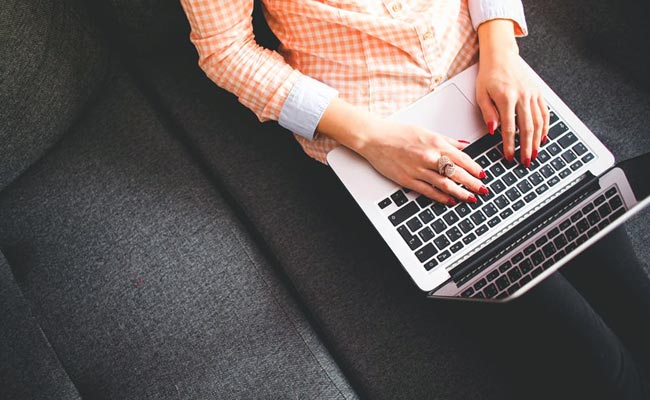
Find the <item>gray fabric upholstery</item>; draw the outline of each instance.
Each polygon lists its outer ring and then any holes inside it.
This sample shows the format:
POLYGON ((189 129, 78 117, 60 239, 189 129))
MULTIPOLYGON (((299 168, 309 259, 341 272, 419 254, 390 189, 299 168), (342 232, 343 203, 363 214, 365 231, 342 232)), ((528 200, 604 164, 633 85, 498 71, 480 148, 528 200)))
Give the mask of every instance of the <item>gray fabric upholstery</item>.
POLYGON ((0 304, 2 308, 0 315, 0 386, 0 398, 16 400, 39 399, 47 400, 52 399, 71 400, 80 398, 79 394, 65 372, 51 347, 32 314, 28 302, 23 298, 20 290, 14 281, 12 273, 4 257, 0 253, 0 304))
POLYGON ((71 5, 71 0, 42 1, 6 0, 0 7, 0 20, 2 24, 0 35, 0 119, 0 157, 2 164, 0 171, 0 190, 23 171, 61 137, 82 112, 85 106, 101 86, 107 67, 108 53, 99 43, 98 35, 87 15, 80 9, 71 5))
MULTIPOLYGON (((495 370, 489 360, 494 355, 488 347, 477 343, 465 345, 462 324, 453 324, 438 303, 425 301, 330 171, 305 156, 287 133, 272 124, 260 125, 249 111, 237 106, 235 98, 214 87, 196 66, 196 56, 187 45, 186 55, 164 64, 139 61, 140 75, 186 133, 188 146, 205 160, 212 172, 232 194, 249 220, 251 228, 260 234, 289 276, 306 305, 314 314, 332 350, 357 389, 370 398, 505 398, 516 396, 517 384, 505 388, 502 383, 517 375, 517 371, 495 370)), ((596 63, 576 47, 584 43, 580 26, 569 36, 555 28, 557 21, 551 18, 568 10, 561 1, 536 5, 527 2, 529 21, 534 35, 522 42, 522 53, 552 86, 621 159, 650 150, 650 145, 642 130, 649 122, 647 93, 630 83, 603 61, 596 63), (598 79, 611 79, 612 90, 605 91, 598 79)), ((638 248, 641 254, 648 254, 647 244, 638 248)))
POLYGON ((109 82, 109 91, 69 134, 0 195, 0 247, 8 259, 17 282, 54 351, 82 397, 95 399, 296 398, 356 398, 353 392, 276 275, 204 174, 191 161, 129 79, 119 74, 109 82))

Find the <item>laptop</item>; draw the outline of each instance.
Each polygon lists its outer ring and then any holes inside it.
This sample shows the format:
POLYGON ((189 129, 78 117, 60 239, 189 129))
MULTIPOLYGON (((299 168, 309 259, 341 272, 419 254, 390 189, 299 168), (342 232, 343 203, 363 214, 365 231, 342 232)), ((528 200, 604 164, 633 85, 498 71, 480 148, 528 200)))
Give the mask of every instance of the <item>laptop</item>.
POLYGON ((650 203, 650 154, 615 165, 614 157, 596 137, 531 68, 547 101, 551 115, 548 141, 540 147, 538 157, 527 169, 517 162, 508 162, 503 158, 500 132, 488 135, 475 98, 475 84, 478 67, 474 65, 441 85, 433 92, 391 116, 390 120, 419 125, 429 130, 472 142, 464 150, 487 171, 487 178, 483 180, 490 192, 473 204, 461 202, 453 207, 437 203, 420 194, 401 187, 381 175, 361 156, 341 145, 328 153, 328 163, 394 253, 416 285, 429 297, 475 301, 505 302, 521 296, 650 203))

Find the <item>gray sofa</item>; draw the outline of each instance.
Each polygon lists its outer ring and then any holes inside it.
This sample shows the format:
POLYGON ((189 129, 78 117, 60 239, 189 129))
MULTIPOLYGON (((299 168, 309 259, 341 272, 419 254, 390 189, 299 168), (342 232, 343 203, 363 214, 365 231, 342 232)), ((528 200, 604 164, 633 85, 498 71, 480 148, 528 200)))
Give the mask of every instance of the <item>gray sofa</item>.
MULTIPOLYGON (((7 0, 0 7, 0 269, 0 399, 188 399, 207 398, 386 399, 495 399, 561 396, 562 371, 548 370, 548 386, 517 368, 516 360, 504 360, 490 343, 491 332, 478 342, 466 333, 486 322, 463 319, 463 307, 425 300, 331 172, 305 156, 289 134, 274 123, 261 124, 229 94, 213 85, 197 66, 197 56, 188 39, 188 26, 177 0, 7 0)), ((520 41, 523 56, 621 160, 650 151, 650 99, 647 81, 616 50, 646 41, 626 28, 628 15, 604 1, 557 2, 525 2, 531 36, 520 41)), ((640 259, 649 260, 647 212, 627 224, 640 259)), ((257 11, 256 32, 265 46, 275 45, 257 11)))

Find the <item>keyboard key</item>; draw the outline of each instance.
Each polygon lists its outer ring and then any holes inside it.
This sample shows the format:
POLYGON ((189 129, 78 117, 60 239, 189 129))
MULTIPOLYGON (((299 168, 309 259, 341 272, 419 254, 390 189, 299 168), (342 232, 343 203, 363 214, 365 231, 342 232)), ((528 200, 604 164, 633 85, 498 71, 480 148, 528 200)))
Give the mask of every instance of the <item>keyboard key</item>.
POLYGON ((556 112, 550 111, 550 121, 549 125, 553 125, 555 122, 559 120, 559 117, 554 113, 556 112))
POLYGON ((602 221, 598 224, 598 229, 601 230, 605 228, 609 223, 609 220, 607 219, 602 221))
POLYGON ((486 205, 482 208, 483 213, 484 213, 488 218, 491 217, 498 212, 498 211, 495 205, 491 203, 486 205))
POLYGON ((525 166, 521 165, 518 165, 513 171, 516 176, 520 179, 526 175, 527 175, 529 171, 528 170, 525 166))
POLYGON ((577 170, 584 165, 579 159, 569 166, 572 171, 576 171, 577 170))
POLYGON ((547 235, 548 238, 551 239, 553 238, 560 233, 560 231, 558 227, 551 229, 547 235))
POLYGON ((528 169, 530 171, 532 171, 536 169, 542 165, 539 161, 540 160, 534 159, 536 160, 532 160, 528 169))
POLYGON ((561 150, 560 146, 555 143, 551 143, 547 148, 547 149, 551 156, 554 156, 561 152, 562 148, 561 150))
POLYGON ((492 163, 484 156, 482 156, 475 160, 483 169, 484 169, 488 167, 492 163))
POLYGON ((572 223, 573 221, 574 223, 581 219, 583 215, 581 211, 578 211, 572 215, 570 219, 572 223))
POLYGON ((587 153, 586 155, 582 157, 581 161, 586 164, 587 163, 595 158, 593 154, 591 153, 587 153))
POLYGON ((486 155, 491 161, 495 162, 499 160, 502 156, 501 152, 496 148, 494 148, 490 150, 486 155))
POLYGON ((536 247, 534 244, 530 244, 524 249, 524 253, 525 255, 529 255, 535 251, 536 247))
POLYGON ((559 177, 563 179, 567 177, 571 174, 571 172, 569 168, 566 168, 559 173, 559 177))
POLYGON ((494 284, 490 284, 485 288, 483 292, 487 299, 488 298, 492 298, 499 292, 494 284))
POLYGON ((498 181, 493 182, 490 186, 491 191, 497 194, 503 191, 506 187, 502 181, 500 180, 496 180, 498 181))
POLYGON ((413 236, 407 240, 407 244, 411 250, 414 250, 420 247, 422 244, 421 240, 416 236, 413 236))
POLYGON ((428 206, 433 203, 433 201, 427 197, 423 195, 421 195, 416 198, 416 201, 421 208, 425 208, 428 206))
POLYGON ((394 226, 400 225, 404 221, 412 216, 419 211, 419 208, 415 202, 411 202, 406 205, 389 216, 389 219, 394 226))
POLYGON ((517 253, 512 259, 513 263, 519 263, 524 257, 523 253, 519 252, 521 253, 517 253))
POLYGON ((406 203, 408 200, 404 193, 400 190, 397 191, 390 196, 391 198, 397 206, 400 206, 406 203))
POLYGON ((463 239, 463 243, 467 245, 476 239, 476 235, 474 233, 470 233, 470 234, 465 236, 463 239))
POLYGON ((598 212, 596 211, 594 211, 587 216, 587 219, 590 225, 593 226, 597 224, 601 219, 601 218, 598 212))
POLYGON ((443 218, 448 225, 450 226, 452 225, 459 220, 459 218, 455 213, 453 210, 443 216, 443 218))
POLYGON ((504 183, 507 185, 505 186, 511 186, 516 183, 517 179, 513 173, 511 172, 509 172, 502 178, 504 183))
POLYGON ((442 262, 449 258, 451 255, 452 254, 448 251, 444 251, 444 252, 440 254, 436 257, 439 262, 442 262))
POLYGON ((448 230, 447 230, 446 234, 452 242, 453 242, 461 238, 462 237, 462 233, 460 231, 457 227, 453 227, 448 230))
POLYGON ((499 163, 497 163, 488 169, 490 170, 488 170, 493 177, 497 177, 504 173, 505 172, 505 168, 499 163))
POLYGON ((616 187, 612 187, 606 191, 605 195, 608 199, 609 198, 613 196, 617 193, 616 187))
POLYGON ((566 254, 564 250, 560 250, 562 251, 559 251, 555 254, 553 259, 555 262, 559 262, 566 254))
POLYGON ((390 205, 391 203, 392 205, 392 200, 389 198, 387 198, 378 203, 378 206, 381 208, 379 209, 384 209, 390 205))
POLYGON ((547 189, 548 191, 548 186, 545 184, 542 185, 536 188, 535 192, 539 195, 543 194, 547 189))
POLYGON ((548 180, 548 182, 549 186, 553 186, 559 183, 560 179, 556 176, 555 176, 548 180))
POLYGON ((508 276, 503 275, 497 279, 495 283, 496 283, 498 289, 501 291, 505 289, 509 286, 510 283, 507 277, 508 276))
POLYGON ((559 157, 554 159, 551 162, 551 164, 556 171, 559 171, 566 166, 565 162, 559 157))
POLYGON ((562 230, 564 230, 570 226, 571 224, 570 220, 566 219, 568 220, 564 220, 560 223, 559 228, 562 230))
POLYGON ((598 208, 598 212, 602 219, 603 218, 604 218, 610 214, 612 210, 609 205, 609 203, 605 203, 598 208))
POLYGON ((489 227, 494 227, 501 221, 499 217, 495 217, 490 220, 489 219, 488 223, 487 223, 489 227))
POLYGON ((539 160, 541 164, 543 164, 547 162, 551 157, 550 156, 546 151, 542 149, 542 150, 539 151, 538 155, 537 160, 539 160))
POLYGON ((575 228, 577 227, 570 227, 570 228, 566 230, 565 234, 568 241, 572 241, 577 238, 579 234, 577 229, 575 228))
POLYGON ((456 213, 462 218, 469 214, 471 211, 471 209, 468 204, 464 203, 462 203, 455 207, 455 209, 456 213))
POLYGON ((424 265, 426 271, 429 271, 438 265, 438 261, 434 259, 430 259, 432 260, 427 261, 424 265))
POLYGON ((419 235, 423 242, 427 242, 431 240, 435 236, 433 232, 430 227, 426 227, 417 233, 419 235))
POLYGON ((502 273, 504 273, 512 267, 512 265, 510 261, 507 261, 507 262, 503 264, 499 267, 499 271, 502 273))
POLYGON ((536 192, 529 192, 524 198, 524 200, 528 203, 534 200, 537 196, 535 193, 536 192))
POLYGON ((519 190, 524 194, 533 189, 533 187, 528 180, 523 180, 516 185, 519 190))
POLYGON ((513 214, 513 210, 509 208, 500 213, 499 216, 502 220, 507 218, 513 214))
POLYGON ((576 142, 579 140, 577 138, 571 131, 563 136, 558 140, 558 142, 562 148, 568 148, 576 142))
POLYGON ((565 123, 560 121, 560 122, 555 125, 554 125, 549 129, 548 136, 551 139, 556 139, 563 134, 568 130, 568 127, 564 124, 565 123))
POLYGON ((476 235, 479 236, 480 236, 487 232, 489 228, 485 225, 483 225, 478 228, 478 229, 475 230, 476 235))
POLYGON ((618 208, 622 205, 622 201, 620 197, 618 196, 614 197, 609 201, 610 206, 612 210, 616 210, 618 208))
POLYGON ((433 240, 438 249, 442 250, 449 246, 452 243, 444 236, 440 236, 433 240))
POLYGON ((531 257, 531 261, 533 262, 533 265, 537 266, 541 264, 545 259, 545 257, 541 250, 540 252, 539 250, 534 253, 533 253, 531 257))
POLYGON ((529 259, 524 259, 519 266, 521 273, 525 275, 527 273, 532 270, 533 266, 531 260, 529 259))
POLYGON ((555 173, 552 167, 548 165, 546 165, 540 169, 540 171, 545 178, 547 178, 551 177, 555 173))
POLYGON ((438 234, 444 231, 447 227, 443 220, 439 219, 437 220, 436 220, 430 225, 437 234, 438 232, 438 234))
POLYGON ((605 202, 605 196, 603 195, 601 195, 595 199, 593 203, 595 206, 599 206, 601 204, 605 202))
POLYGON ((475 211, 470 217, 470 219, 475 223, 473 224, 479 225, 487 219, 481 211, 475 211))
POLYGON ((575 243, 579 246, 580 245, 588 240, 588 236, 586 235, 582 235, 577 239, 575 243))
POLYGON ((512 205, 512 209, 515 211, 516 211, 522 208, 525 204, 523 200, 519 200, 512 205))
POLYGON ((463 232, 465 233, 469 232, 474 228, 474 224, 469 220, 465 219, 466 220, 462 220, 458 225, 463 232))
POLYGON ((430 243, 428 243, 423 247, 415 253, 416 256, 420 262, 424 262, 433 257, 437 252, 436 248, 430 243))
POLYGON ((592 204, 588 204, 582 208, 582 212, 586 215, 587 214, 594 209, 594 205, 592 204))
POLYGON ((564 152, 561 157, 563 158, 565 162, 569 164, 572 162, 577 159, 577 157, 575 153, 571 150, 568 150, 564 152))
POLYGON ((397 228, 397 230, 400 235, 407 243, 412 236, 405 225, 401 225, 401 226, 397 228))
POLYGON ((443 214, 448 208, 447 206, 440 203, 434 203, 431 207, 431 209, 435 214, 439 216, 443 214))
POLYGON ((479 290, 486 286, 487 285, 487 281, 483 278, 482 278, 475 283, 473 287, 475 290, 479 290))
POLYGON ((402 188, 402 191, 407 194, 411 192, 411 190, 407 188, 402 188))
POLYGON ((542 268, 545 269, 547 269, 554 265, 554 260, 552 259, 548 259, 542 264, 542 268))
POLYGON ((528 179, 532 184, 532 185, 536 186, 543 182, 543 178, 540 174, 539 172, 535 172, 535 173, 531 175, 528 179))
POLYGON ((412 232, 416 232, 417 231, 423 226, 420 220, 416 217, 414 217, 406 223, 406 224, 412 232))
POLYGON ((453 246, 449 249, 454 253, 455 253, 462 249, 464 247, 463 243, 461 243, 460 241, 456 243, 452 245, 453 246))
POLYGON ((564 235, 562 233, 554 238, 553 242, 557 249, 560 249, 567 245, 567 241, 564 235))
POLYGON ((499 276, 499 272, 498 270, 494 270, 487 274, 487 280, 490 282, 497 278, 499 276))
POLYGON ((427 209, 422 212, 423 213, 418 214, 419 218, 421 219, 423 223, 427 224, 433 220, 434 218, 434 216, 431 210, 429 209, 427 209))
POLYGON ((542 247, 542 251, 545 257, 547 258, 552 256, 556 251, 556 249, 553 243, 551 242, 548 243, 542 247))
POLYGON ((463 297, 467 298, 471 296, 475 292, 473 288, 471 286, 461 293, 461 297, 463 297))
POLYGON ((571 149, 579 156, 581 156, 588 151, 588 150, 584 144, 582 143, 578 143, 571 149))
POLYGON ((589 228, 589 224, 587 220, 583 219, 584 220, 579 221, 576 226, 579 232, 579 233, 583 233, 587 231, 589 228))
POLYGON ((534 270, 533 271, 531 274, 532 277, 536 277, 537 276, 543 272, 543 268, 541 267, 539 267, 534 270))
POLYGON ((508 271, 507 275, 509 278, 511 282, 516 282, 522 275, 518 267, 515 267, 508 271))
POLYGON ((543 236, 541 237, 535 241, 535 244, 538 248, 542 246, 546 243, 548 242, 548 238, 545 236, 543 236))
POLYGON ((508 206, 509 202, 506 198, 505 196, 501 195, 496 198, 493 203, 494 204, 500 209, 502 209, 508 206))
POLYGON ((519 283, 516 283, 510 287, 507 291, 508 295, 512 295, 520 288, 519 283))
POLYGON ((482 292, 478 292, 472 297, 475 298, 484 298, 484 296, 482 292))
POLYGON ((518 189, 513 187, 506 191, 506 196, 512 201, 514 201, 520 197, 521 197, 521 194, 518 189))

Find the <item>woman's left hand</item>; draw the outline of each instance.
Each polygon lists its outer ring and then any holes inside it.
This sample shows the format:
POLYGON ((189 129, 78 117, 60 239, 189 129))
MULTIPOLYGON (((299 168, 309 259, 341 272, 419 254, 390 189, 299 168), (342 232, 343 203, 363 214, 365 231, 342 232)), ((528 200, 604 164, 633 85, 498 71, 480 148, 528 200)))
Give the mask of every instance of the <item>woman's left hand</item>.
POLYGON ((549 112, 541 91, 525 64, 518 54, 512 22, 508 20, 494 20, 482 24, 479 28, 480 58, 476 89, 477 101, 480 107, 486 124, 491 134, 500 124, 503 141, 503 156, 510 161, 514 160, 516 127, 519 128, 520 162, 527 167, 536 157, 541 143, 545 142, 549 124, 549 112))

